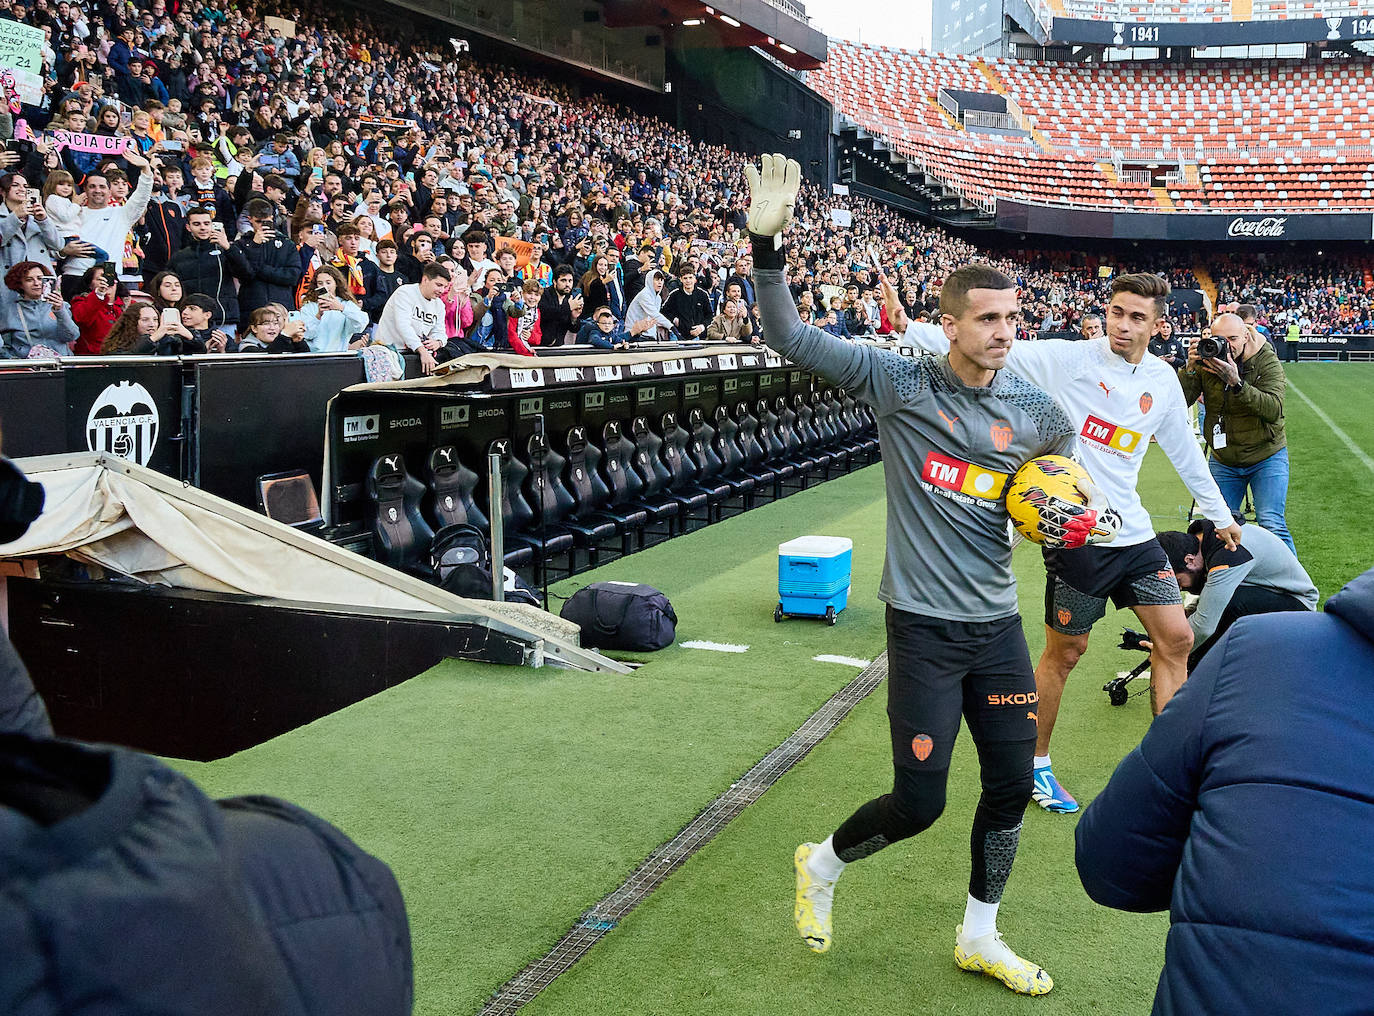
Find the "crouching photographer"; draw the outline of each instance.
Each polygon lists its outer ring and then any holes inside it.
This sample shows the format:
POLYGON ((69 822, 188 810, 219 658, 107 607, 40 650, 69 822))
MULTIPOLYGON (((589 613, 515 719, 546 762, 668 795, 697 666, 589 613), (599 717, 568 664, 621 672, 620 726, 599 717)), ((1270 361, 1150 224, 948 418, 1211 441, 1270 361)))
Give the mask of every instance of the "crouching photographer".
POLYGON ((1188 663, 1190 673, 1214 643, 1241 617, 1259 614, 1316 610, 1319 592, 1297 558, 1275 534, 1255 524, 1242 525, 1242 544, 1230 552, 1215 534, 1215 525, 1206 519, 1193 522, 1187 532, 1169 531, 1158 533, 1158 539, 1170 561, 1180 589, 1200 596, 1189 618, 1195 641, 1188 663))
POLYGON ((1210 450, 1209 469, 1233 512, 1241 510, 1247 489, 1252 493, 1257 524, 1280 538, 1296 554, 1285 516, 1290 472, 1282 407, 1287 383, 1283 368, 1270 345, 1236 314, 1220 314, 1212 323, 1211 334, 1190 341, 1186 365, 1178 373, 1187 404, 1202 399, 1207 409, 1203 436, 1210 450))

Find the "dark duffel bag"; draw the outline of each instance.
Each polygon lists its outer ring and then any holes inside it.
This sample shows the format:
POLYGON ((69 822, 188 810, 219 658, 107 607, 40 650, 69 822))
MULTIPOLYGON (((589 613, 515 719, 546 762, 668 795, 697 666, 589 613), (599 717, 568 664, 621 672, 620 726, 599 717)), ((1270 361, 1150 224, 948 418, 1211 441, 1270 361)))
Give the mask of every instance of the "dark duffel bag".
POLYGON ((674 643, 677 617, 666 595, 654 587, 642 584, 608 581, 593 583, 576 592, 563 605, 560 616, 577 624, 581 630, 581 644, 586 647, 639 651, 658 650, 674 643))

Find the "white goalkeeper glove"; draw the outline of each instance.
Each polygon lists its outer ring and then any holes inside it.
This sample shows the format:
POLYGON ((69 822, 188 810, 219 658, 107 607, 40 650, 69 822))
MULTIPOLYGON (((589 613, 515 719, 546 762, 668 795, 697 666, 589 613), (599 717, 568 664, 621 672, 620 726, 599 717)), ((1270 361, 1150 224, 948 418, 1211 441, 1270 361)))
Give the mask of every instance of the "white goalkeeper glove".
POLYGON ((761 171, 751 163, 744 167, 750 194, 747 223, 749 233, 762 237, 773 237, 775 250, 781 248, 783 230, 791 222, 801 180, 801 168, 799 163, 780 154, 763 154, 761 171))

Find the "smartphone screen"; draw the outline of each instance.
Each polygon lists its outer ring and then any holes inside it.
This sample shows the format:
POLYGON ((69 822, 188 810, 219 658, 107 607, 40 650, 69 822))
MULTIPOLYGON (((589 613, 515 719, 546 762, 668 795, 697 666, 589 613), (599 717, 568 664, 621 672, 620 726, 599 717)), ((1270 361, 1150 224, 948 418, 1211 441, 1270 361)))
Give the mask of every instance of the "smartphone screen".
POLYGON ((180 314, 175 308, 167 307, 161 313, 161 321, 164 325, 180 323, 180 314))

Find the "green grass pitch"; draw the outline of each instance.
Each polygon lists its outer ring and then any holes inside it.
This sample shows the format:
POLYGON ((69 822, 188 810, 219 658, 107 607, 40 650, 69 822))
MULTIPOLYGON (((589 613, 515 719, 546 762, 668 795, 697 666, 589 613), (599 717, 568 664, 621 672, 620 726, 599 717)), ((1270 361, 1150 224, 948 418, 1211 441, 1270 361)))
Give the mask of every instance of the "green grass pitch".
MULTIPOLYGON (((503 982, 550 947, 575 919, 857 672, 852 666, 813 661, 819 653, 871 659, 883 649, 882 610, 875 593, 884 545, 881 467, 873 467, 562 584, 562 595, 595 578, 635 579, 667 590, 681 618, 678 638, 750 646, 742 655, 671 647, 628 677, 452 664, 220 763, 177 763, 214 795, 272 792, 318 811, 393 866, 406 896, 415 948, 418 1014, 474 1013, 503 982), (774 624, 777 543, 809 532, 854 539, 854 593, 836 628, 803 619, 774 624)), ((962 736, 952 764, 948 810, 934 828, 850 868, 837 892, 835 947, 824 957, 807 952, 791 927, 791 852, 800 840, 823 837, 856 806, 891 783, 882 687, 827 739, 529 1007, 531 1014, 942 1012, 1148 1013, 1162 957, 1167 917, 1104 911, 1085 898, 1071 863, 1074 819, 1030 810, 999 923, 1012 945, 1048 968, 1057 983, 1049 997, 1027 1000, 952 966, 953 930, 962 913, 977 773, 970 740, 962 736)), ((1288 519, 1305 564, 1326 597, 1374 562, 1374 543, 1364 522, 1374 476, 1300 399, 1290 396, 1286 412, 1293 469, 1288 519)), ((1111 708, 1100 684, 1139 658, 1114 648, 1117 631, 1134 616, 1109 614, 1068 686, 1054 743, 1055 771, 1085 804, 1150 722, 1145 696, 1111 708)), ((1370 455, 1374 366, 1305 364, 1289 368, 1294 382, 1370 455)), ((1141 487, 1160 530, 1181 520, 1190 500, 1159 451, 1150 452, 1141 487)), ((1040 651, 1043 572, 1035 548, 1022 546, 1014 562, 1032 655, 1040 651)))

